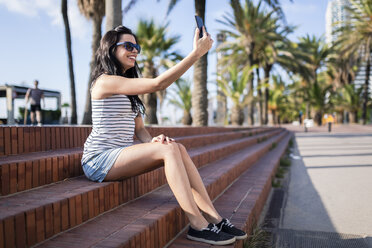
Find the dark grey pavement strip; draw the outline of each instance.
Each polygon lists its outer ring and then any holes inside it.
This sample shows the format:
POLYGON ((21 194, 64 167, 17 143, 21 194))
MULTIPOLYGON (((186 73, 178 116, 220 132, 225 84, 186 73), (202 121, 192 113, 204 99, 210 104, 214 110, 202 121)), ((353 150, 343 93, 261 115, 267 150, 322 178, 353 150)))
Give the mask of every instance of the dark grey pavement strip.
POLYGON ((276 247, 279 248, 342 248, 370 248, 369 239, 371 239, 372 237, 368 237, 359 235, 326 232, 310 231, 295 230, 287 229, 277 229, 271 231, 278 236, 276 247))

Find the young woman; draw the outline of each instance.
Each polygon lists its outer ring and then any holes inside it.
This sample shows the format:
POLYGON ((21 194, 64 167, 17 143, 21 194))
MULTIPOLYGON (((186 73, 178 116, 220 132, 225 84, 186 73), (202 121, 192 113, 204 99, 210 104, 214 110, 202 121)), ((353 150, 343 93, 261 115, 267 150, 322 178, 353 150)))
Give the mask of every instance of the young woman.
POLYGON ((176 65, 155 78, 138 78, 139 71, 135 60, 141 50, 136 37, 129 29, 123 26, 119 26, 104 35, 96 54, 96 66, 92 76, 91 96, 92 100, 92 113, 93 129, 85 143, 82 164, 85 175, 91 180, 100 182, 105 181, 117 180, 133 176, 155 169, 163 161, 167 180, 177 200, 189 219, 190 223, 188 238, 193 240, 220 245, 232 243, 237 239, 244 239, 247 235, 242 231, 234 227, 227 219, 223 219, 217 212, 210 199, 200 176, 196 168, 183 145, 177 143, 172 139, 162 134, 152 138, 145 128, 142 117, 144 113, 144 107, 137 95, 154 92, 165 89, 178 79, 202 56, 211 48, 213 41, 204 28, 204 36, 199 39, 199 29, 195 31, 193 48, 192 52, 176 65), (134 133, 142 143, 133 145, 133 137, 134 133), (201 214, 200 209, 205 213, 205 217, 201 214))

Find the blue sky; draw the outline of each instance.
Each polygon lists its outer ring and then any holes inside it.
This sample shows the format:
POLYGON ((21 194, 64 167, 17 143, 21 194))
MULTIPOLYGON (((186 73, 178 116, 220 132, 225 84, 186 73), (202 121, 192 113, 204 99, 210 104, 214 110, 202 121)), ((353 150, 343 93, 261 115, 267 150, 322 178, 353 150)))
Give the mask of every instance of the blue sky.
MULTIPOLYGON (((69 80, 68 73, 64 26, 60 11, 60 0, 0 0, 0 31, 1 35, 0 56, 0 85, 9 84, 31 86, 34 79, 38 79, 42 88, 56 90, 62 92, 62 103, 70 101, 69 80)), ((175 7, 169 17, 165 20, 165 14, 169 0, 161 0, 158 4, 157 0, 138 0, 138 4, 123 17, 123 24, 135 31, 139 19, 154 19, 159 25, 169 21, 169 35, 181 35, 181 40, 174 49, 184 55, 191 51, 193 34, 195 28, 194 13, 194 0, 182 0, 175 7)), ((92 23, 80 14, 75 0, 69 0, 69 10, 70 25, 72 29, 72 42, 79 122, 83 112, 85 101, 85 96, 88 82, 89 66, 91 55, 92 23)), ((325 33, 325 14, 328 0, 293 0, 293 4, 288 0, 281 0, 288 24, 298 26, 297 30, 289 37, 294 40, 308 33, 320 36, 325 33)), ((215 38, 219 30, 225 28, 215 20, 220 19, 224 13, 232 11, 227 0, 207 0, 206 11, 206 24, 208 31, 215 38)), ((216 93, 212 83, 215 81, 216 55, 212 50, 208 59, 208 75, 210 98, 216 93)), ((1 98, 0 107, 0 117, 5 116, 5 100, 1 98)), ((192 79, 192 68, 185 76, 192 79)), ((53 108, 51 101, 46 107, 53 108)), ((16 107, 24 102, 17 101, 16 107)), ((129 1, 125 0, 122 5, 125 6, 129 1)))

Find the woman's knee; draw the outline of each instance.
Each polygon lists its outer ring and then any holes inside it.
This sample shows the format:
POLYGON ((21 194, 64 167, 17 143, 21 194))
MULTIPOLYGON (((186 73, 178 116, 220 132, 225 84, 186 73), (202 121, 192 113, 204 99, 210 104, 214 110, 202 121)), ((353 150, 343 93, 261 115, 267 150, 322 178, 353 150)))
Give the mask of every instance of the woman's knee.
POLYGON ((175 143, 177 144, 179 149, 181 152, 182 153, 187 153, 187 150, 184 145, 180 143, 175 143))
POLYGON ((161 151, 164 157, 173 156, 171 157, 180 156, 180 149, 176 142, 170 142, 172 143, 165 144, 161 144, 159 148, 160 148, 159 150, 161 151))

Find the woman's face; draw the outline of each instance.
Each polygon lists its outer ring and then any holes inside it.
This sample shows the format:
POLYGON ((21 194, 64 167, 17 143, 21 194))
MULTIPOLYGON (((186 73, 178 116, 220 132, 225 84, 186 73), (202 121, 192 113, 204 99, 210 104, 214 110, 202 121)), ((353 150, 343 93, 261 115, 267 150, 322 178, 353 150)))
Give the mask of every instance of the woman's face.
MULTIPOLYGON (((138 52, 136 48, 132 48, 134 49, 132 51, 128 51, 124 46, 125 45, 119 45, 116 47, 115 54, 116 58, 118 59, 125 71, 133 67, 134 67, 136 59, 138 52)), ((133 35, 127 34, 122 34, 120 38, 117 43, 124 42, 130 42, 136 45, 136 41, 133 35)))

